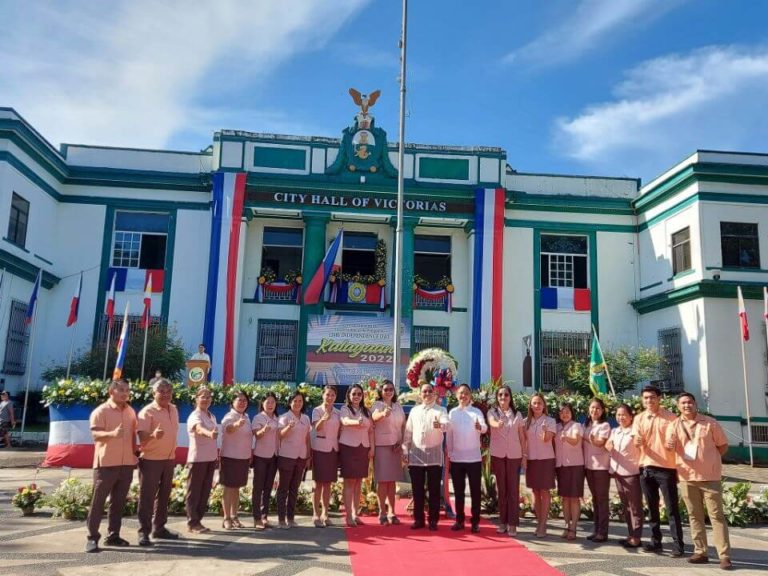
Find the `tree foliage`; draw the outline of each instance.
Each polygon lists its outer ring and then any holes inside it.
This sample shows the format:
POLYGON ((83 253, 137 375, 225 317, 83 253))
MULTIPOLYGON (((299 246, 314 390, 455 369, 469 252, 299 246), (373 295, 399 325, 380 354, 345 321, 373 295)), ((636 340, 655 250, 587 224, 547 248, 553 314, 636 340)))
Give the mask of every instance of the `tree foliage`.
MULTIPOLYGON (((141 369, 144 339, 143 331, 136 332, 129 339, 123 371, 123 377, 135 380, 148 380, 158 369, 166 378, 179 379, 185 367, 186 353, 182 343, 173 330, 158 326, 151 328, 147 336, 147 349, 145 371, 142 379, 140 374, 141 369)), ((78 352, 72 363, 70 375, 95 379, 101 379, 103 375, 105 352, 105 344, 99 344, 88 350, 78 352)), ((44 380, 51 382, 66 377, 66 364, 48 367, 41 375, 44 380)), ((107 367, 107 378, 111 376, 116 360, 116 349, 111 345, 107 367)))
MULTIPOLYGON (((648 347, 629 348, 625 347, 612 350, 604 350, 604 358, 616 393, 620 395, 624 392, 633 390, 641 382, 652 380, 663 379, 667 373, 667 366, 665 360, 656 349, 648 347)), ((558 364, 559 369, 564 378, 565 388, 586 395, 591 394, 589 386, 590 362, 589 358, 577 357, 572 355, 562 356, 558 364)))

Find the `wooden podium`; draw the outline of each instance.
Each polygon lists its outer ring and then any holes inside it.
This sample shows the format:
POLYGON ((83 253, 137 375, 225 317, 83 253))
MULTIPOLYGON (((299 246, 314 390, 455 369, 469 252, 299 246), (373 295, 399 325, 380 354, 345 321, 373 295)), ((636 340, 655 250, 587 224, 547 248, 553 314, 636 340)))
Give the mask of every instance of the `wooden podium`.
POLYGON ((208 374, 210 367, 210 363, 204 360, 187 360, 186 365, 187 383, 188 387, 195 387, 207 383, 208 374))

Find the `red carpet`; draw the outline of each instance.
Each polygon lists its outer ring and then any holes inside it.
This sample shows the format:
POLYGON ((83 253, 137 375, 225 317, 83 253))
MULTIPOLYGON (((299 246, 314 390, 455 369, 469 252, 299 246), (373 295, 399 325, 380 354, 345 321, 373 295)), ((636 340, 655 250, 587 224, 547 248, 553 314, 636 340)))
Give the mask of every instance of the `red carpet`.
POLYGON ((450 532, 452 521, 442 515, 437 533, 426 530, 409 530, 412 519, 405 509, 407 502, 399 500, 398 508, 402 507, 398 515, 403 524, 396 526, 380 526, 377 517, 367 517, 362 520, 367 524, 354 528, 346 528, 353 576, 388 576, 425 574, 432 576, 457 576, 499 574, 506 576, 553 576, 562 574, 516 540, 505 534, 495 534, 496 526, 485 520, 481 521, 479 534, 472 534, 469 529, 469 514, 467 514, 466 529, 461 532, 450 532))

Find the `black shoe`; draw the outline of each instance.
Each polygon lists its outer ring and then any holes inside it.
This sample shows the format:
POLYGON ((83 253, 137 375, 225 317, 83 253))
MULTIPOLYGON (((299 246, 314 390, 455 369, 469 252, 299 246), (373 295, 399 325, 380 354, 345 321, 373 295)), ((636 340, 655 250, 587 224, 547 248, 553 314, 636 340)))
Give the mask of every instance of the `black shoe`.
POLYGON ((437 531, 438 527, 438 526, 437 522, 429 522, 429 523, 428 527, 429 531, 437 531))
POLYGON ((155 539, 174 540, 179 539, 179 534, 171 531, 164 527, 162 530, 152 533, 152 537, 155 539))
POLYGON ((591 541, 598 535, 594 534, 591 534, 585 537, 585 538, 590 541, 591 541))
MULTIPOLYGON (((463 522, 455 521, 450 528, 451 531, 457 531, 464 530, 464 524, 463 522)), ((430 524, 431 528, 432 524, 430 524)))
POLYGON ((684 551, 678 548, 676 548, 672 550, 671 555, 672 557, 679 558, 684 556, 684 551))
POLYGON ((87 539, 85 548, 85 552, 88 553, 96 553, 100 551, 98 544, 98 540, 87 539))
POLYGON ((660 544, 647 543, 643 545, 643 549, 645 552, 654 553, 658 554, 662 552, 663 549, 661 544, 660 544))
POLYGON ((127 547, 131 544, 126 540, 117 535, 107 537, 104 541, 104 544, 110 546, 123 547, 127 547))
POLYGON ((425 527, 425 523, 422 521, 416 521, 411 524, 410 529, 413 530, 423 529, 425 527))
POLYGON ((693 564, 705 564, 709 562, 709 557, 705 554, 695 553, 690 557, 688 558, 687 562, 693 564))
POLYGON ((149 547, 153 545, 148 535, 143 533, 141 533, 138 542, 139 547, 140 546, 145 547, 149 547))
POLYGON ((471 526, 471 532, 474 533, 479 533, 480 530, 479 525, 480 524, 474 524, 474 522, 471 526))

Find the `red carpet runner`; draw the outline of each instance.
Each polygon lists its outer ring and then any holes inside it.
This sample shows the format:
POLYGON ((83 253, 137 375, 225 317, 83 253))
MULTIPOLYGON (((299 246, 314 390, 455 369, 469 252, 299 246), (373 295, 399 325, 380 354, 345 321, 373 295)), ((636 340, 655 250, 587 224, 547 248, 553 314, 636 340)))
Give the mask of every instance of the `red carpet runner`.
MULTIPOLYGON (((456 576, 502 574, 506 576, 553 576, 562 574, 514 539, 505 534, 495 534, 496 526, 482 519, 479 534, 472 534, 469 529, 469 517, 468 513, 465 531, 459 532, 450 532, 451 521, 441 516, 438 532, 431 532, 426 529, 410 531, 411 517, 403 508, 398 516, 403 524, 396 526, 380 526, 377 517, 364 517, 365 526, 346 529, 353 576, 415 576, 421 574, 432 576, 456 576)), ((406 502, 397 502, 404 508, 406 502)))

